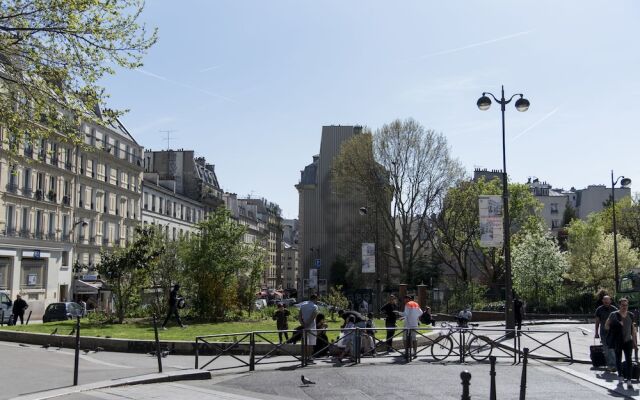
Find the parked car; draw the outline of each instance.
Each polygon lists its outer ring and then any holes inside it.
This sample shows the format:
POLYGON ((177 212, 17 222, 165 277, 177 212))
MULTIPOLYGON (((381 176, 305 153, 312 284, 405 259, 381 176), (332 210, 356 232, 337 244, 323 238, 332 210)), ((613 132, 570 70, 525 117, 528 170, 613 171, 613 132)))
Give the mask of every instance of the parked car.
POLYGON ((267 303, 265 299, 256 299, 254 303, 255 305, 256 310, 260 310, 263 308, 267 307, 267 303))
POLYGON ((8 324, 10 319, 12 315, 12 306, 13 304, 8 291, 0 291, 0 319, 4 313, 2 321, 3 324, 8 324))
POLYGON ((48 305, 45 311, 43 318, 43 323, 58 321, 63 321, 75 318, 77 316, 83 316, 84 312, 83 308, 80 304, 73 302, 58 302, 56 303, 52 303, 48 305))

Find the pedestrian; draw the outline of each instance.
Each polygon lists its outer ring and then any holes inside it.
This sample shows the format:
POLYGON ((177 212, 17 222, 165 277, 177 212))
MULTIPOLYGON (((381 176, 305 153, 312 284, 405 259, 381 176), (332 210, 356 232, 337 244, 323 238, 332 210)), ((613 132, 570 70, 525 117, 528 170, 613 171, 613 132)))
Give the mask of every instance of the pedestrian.
POLYGON ((631 358, 632 350, 638 351, 637 342, 637 330, 633 322, 633 317, 632 313, 628 311, 629 302, 627 298, 621 298, 619 301, 619 310, 612 312, 606 322, 605 327, 607 331, 607 345, 615 348, 616 366, 619 378, 630 385, 631 371, 633 363, 631 358), (623 352, 625 357, 625 365, 622 364, 622 356, 623 352))
POLYGON ((431 325, 435 326, 435 321, 431 313, 431 309, 428 305, 420 318, 420 322, 426 325, 431 325))
POLYGON ((525 311, 524 307, 524 303, 514 291, 514 294, 513 305, 515 322, 517 327, 518 332, 521 331, 522 323, 524 316, 525 311))
POLYGON ((289 338, 288 335, 288 318, 290 314, 289 310, 285 308, 283 303, 278 303, 277 308, 272 317, 272 319, 276 321, 276 327, 278 331, 279 343, 283 343, 283 336, 286 342, 289 338))
POLYGON ((595 337, 596 339, 600 338, 607 366, 610 372, 616 372, 616 360, 614 347, 609 347, 607 344, 607 330, 605 329, 606 323, 611 313, 616 311, 619 309, 612 305, 612 301, 610 296, 606 295, 602 297, 602 304, 595 310, 595 337))
POLYGON ((387 352, 391 352, 393 348, 392 344, 393 338, 395 334, 395 329, 398 315, 398 310, 397 299, 395 295, 391 294, 388 301, 379 311, 385 315, 386 341, 387 352))
POLYGON ((457 318, 459 327, 467 328, 469 322, 472 318, 471 306, 470 305, 466 305, 464 309, 459 312, 457 318))
POLYGON ((162 325, 162 329, 166 331, 166 325, 173 314, 181 328, 185 328, 186 327, 182 322, 178 311, 180 302, 184 303, 184 299, 178 294, 180 288, 180 284, 175 284, 169 295, 168 304, 169 308, 165 319, 162 325))
POLYGON ((327 334, 328 325, 326 322, 325 315, 322 313, 318 313, 316 317, 316 345, 314 346, 313 355, 315 357, 322 357, 327 355, 329 350, 329 340, 327 334))
POLYGON ((367 301, 363 298, 360 304, 359 311, 362 315, 366 315, 369 311, 369 306, 367 301))
POLYGON ((24 299, 18 293, 14 302, 12 310, 13 316, 13 324, 16 325, 19 317, 21 325, 24 324, 24 315, 25 311, 28 307, 28 305, 24 299))
POLYGON ((313 350, 316 343, 316 318, 318 314, 318 307, 316 304, 318 295, 312 294, 309 301, 303 302, 300 308, 299 316, 299 320, 304 329, 304 333, 306 341, 306 345, 305 352, 308 363, 313 363, 312 354, 313 356, 313 350))
POLYGON ((404 298, 404 311, 403 313, 405 333, 405 348, 407 352, 413 346, 413 358, 417 358, 417 343, 416 330, 419 325, 419 319, 423 313, 418 303, 412 300, 410 296, 406 295, 404 298))

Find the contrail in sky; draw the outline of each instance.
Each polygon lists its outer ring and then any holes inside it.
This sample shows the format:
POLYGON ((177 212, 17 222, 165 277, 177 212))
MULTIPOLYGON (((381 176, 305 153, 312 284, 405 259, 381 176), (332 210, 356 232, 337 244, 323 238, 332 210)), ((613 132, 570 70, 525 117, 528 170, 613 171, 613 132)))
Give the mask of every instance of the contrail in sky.
POLYGON ((461 51, 494 43, 506 40, 525 35, 534 31, 529 29, 528 31, 524 31, 493 39, 475 43, 460 47, 436 52, 427 54, 420 57, 419 58, 423 59, 435 56, 449 54, 461 51))
POLYGON ((226 101, 234 103, 238 103, 237 101, 228 97, 200 88, 176 81, 170 79, 165 77, 140 68, 135 70, 135 71, 154 78, 160 80, 188 89, 197 91, 212 97, 218 98, 226 101))
POLYGON ((516 140, 525 134, 550 117, 557 112, 560 108, 559 106, 558 106, 550 112, 530 126, 521 132, 510 140, 512 142, 516 140))
POLYGON ((214 65, 216 66, 212 66, 205 68, 204 68, 198 71, 201 73, 207 72, 218 68, 221 66, 217 65, 214 65))

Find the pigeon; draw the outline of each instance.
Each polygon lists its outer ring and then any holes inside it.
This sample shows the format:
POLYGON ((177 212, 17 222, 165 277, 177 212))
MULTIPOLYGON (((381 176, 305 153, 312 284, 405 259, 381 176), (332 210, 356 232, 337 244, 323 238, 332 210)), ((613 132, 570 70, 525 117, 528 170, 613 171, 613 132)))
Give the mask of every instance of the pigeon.
POLYGON ((586 336, 590 334, 592 331, 588 329, 580 327, 576 327, 582 332, 582 334, 586 336))
POLYGON ((104 348, 100 347, 96 347, 94 350, 94 352, 97 352, 104 351, 104 348))
POLYGON ((20 343, 19 346, 22 347, 31 347, 29 345, 20 343))
POLYGON ((47 349, 50 347, 50 344, 45 344, 41 346, 42 348, 47 349))
POLYGON ((84 349, 83 352, 85 355, 89 353, 90 351, 90 349, 84 349))
POLYGON ((57 326, 52 332, 51 335, 56 335, 58 331, 58 330, 57 326))
POLYGON ((72 335, 75 334, 76 330, 75 326, 69 333, 68 335, 72 335))
POLYGON ((304 377, 306 376, 302 375, 301 376, 301 380, 303 384, 308 385, 314 384, 316 383, 312 381, 304 377))
POLYGON ((166 351, 162 351, 161 354, 162 358, 166 358, 170 353, 170 351, 168 350, 164 350, 166 351))

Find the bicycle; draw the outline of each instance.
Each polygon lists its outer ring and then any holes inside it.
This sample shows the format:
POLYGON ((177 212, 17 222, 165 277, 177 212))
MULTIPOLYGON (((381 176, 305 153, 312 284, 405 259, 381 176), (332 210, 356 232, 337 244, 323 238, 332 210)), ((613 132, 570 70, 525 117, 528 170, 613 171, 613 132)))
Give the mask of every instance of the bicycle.
POLYGON ((493 341, 486 336, 482 335, 476 335, 472 329, 480 324, 468 324, 472 327, 455 326, 446 322, 442 322, 441 327, 446 328, 448 332, 434 340, 431 346, 431 355, 437 361, 442 361, 452 354, 454 347, 454 342, 462 350, 462 354, 456 353, 462 359, 468 354, 474 361, 485 361, 490 357, 494 346, 493 341), (464 339, 466 335, 470 336, 468 340, 464 339))

